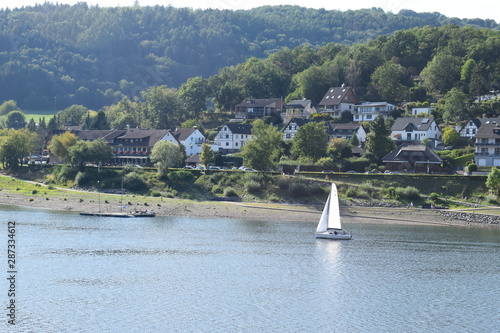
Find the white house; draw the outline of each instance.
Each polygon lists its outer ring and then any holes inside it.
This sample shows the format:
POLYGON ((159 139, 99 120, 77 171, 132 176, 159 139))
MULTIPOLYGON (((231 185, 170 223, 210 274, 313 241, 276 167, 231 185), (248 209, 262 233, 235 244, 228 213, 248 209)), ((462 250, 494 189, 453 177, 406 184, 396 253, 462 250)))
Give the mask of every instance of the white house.
POLYGON ((290 122, 289 121, 294 118, 300 118, 307 119, 312 114, 317 112, 316 108, 312 105, 312 101, 308 99, 304 99, 300 100, 291 100, 288 104, 284 105, 281 115, 284 123, 290 122))
POLYGON ((252 136, 251 131, 253 126, 249 124, 231 123, 225 123, 217 134, 215 138, 215 143, 224 154, 234 153, 242 150, 246 143, 252 140, 252 136))
POLYGON ((180 128, 173 131, 169 131, 164 140, 167 140, 176 144, 181 144, 185 147, 186 155, 189 156, 201 153, 202 149, 202 145, 206 140, 203 134, 196 128, 180 128))
POLYGON ((475 136, 475 163, 479 166, 500 166, 500 122, 496 121, 490 121, 487 123, 482 124, 475 136))
POLYGON ((417 116, 421 114, 425 114, 426 116, 430 116, 432 111, 433 111, 433 108, 427 107, 423 107, 419 108, 412 108, 411 111, 411 115, 413 116, 417 116))
POLYGON ((476 134, 480 128, 483 124, 489 124, 494 122, 496 123, 500 122, 500 118, 475 118, 473 119, 469 119, 465 125, 462 128, 458 129, 459 133, 461 137, 466 137, 470 139, 471 139, 475 138, 476 134))
POLYGON ((329 88, 327 92, 323 98, 320 102, 318 106, 318 112, 323 113, 327 113, 334 117, 340 117, 342 112, 346 111, 353 112, 355 104, 358 102, 351 87, 346 86, 342 85, 341 87, 333 87, 329 88))
POLYGON ((384 116, 384 119, 388 117, 390 111, 394 111, 396 107, 390 103, 384 102, 367 102, 357 105, 355 105, 353 115, 353 121, 359 122, 364 121, 372 121, 380 115, 384 116))
POLYGON ((360 143, 364 143, 366 140, 366 136, 367 134, 363 126, 359 123, 355 123, 351 122, 351 123, 329 123, 330 130, 329 131, 329 136, 330 140, 334 138, 342 138, 347 140, 351 140, 355 132, 360 143))
POLYGON ((295 136, 299 128, 304 125, 314 120, 311 119, 295 118, 293 118, 287 122, 283 130, 283 138, 285 141, 290 140, 292 140, 295 136))
POLYGON ((426 118, 410 117, 401 117, 397 118, 391 128, 391 139, 397 141, 421 141, 426 138, 433 140, 440 140, 442 133, 433 117, 426 118))

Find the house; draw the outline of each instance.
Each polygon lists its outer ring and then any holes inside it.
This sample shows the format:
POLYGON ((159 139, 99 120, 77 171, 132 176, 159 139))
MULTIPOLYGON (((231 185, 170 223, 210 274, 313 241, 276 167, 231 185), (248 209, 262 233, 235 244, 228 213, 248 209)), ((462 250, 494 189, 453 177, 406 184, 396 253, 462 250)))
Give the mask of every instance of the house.
POLYGON ((475 137, 475 155, 474 157, 476 165, 481 166, 500 166, 500 124, 497 120, 483 123, 478 130, 475 137))
POLYGON ((318 108, 318 112, 323 113, 327 113, 334 117, 340 117, 342 112, 347 111, 352 112, 354 111, 354 107, 357 103, 357 100, 351 87, 346 86, 342 85, 341 87, 333 87, 329 88, 327 92, 322 99, 319 104, 318 108))
POLYGON ((237 152, 242 150, 246 143, 252 140, 252 136, 251 131, 253 126, 249 124, 233 123, 225 123, 217 134, 214 140, 220 151, 224 154, 229 154, 237 152))
POLYGON ((361 104, 354 106, 353 121, 361 122, 362 121, 372 121, 380 115, 384 117, 384 119, 387 118, 390 112, 395 110, 395 106, 389 103, 385 102, 366 102, 361 104))
POLYGON ((164 139, 177 144, 182 144, 185 148, 186 155, 189 156, 197 154, 201 154, 202 149, 202 145, 206 140, 203 134, 195 127, 193 128, 180 128, 169 132, 164 139))
POLYGON ((332 123, 332 121, 329 125, 330 128, 329 133, 330 140, 334 138, 342 138, 348 140, 352 139, 354 133, 356 133, 357 138, 360 143, 364 143, 366 140, 366 136, 367 134, 363 126, 359 123, 332 123))
POLYGON ((440 172, 446 171, 440 167, 443 161, 434 151, 433 151, 428 147, 422 144, 413 144, 409 142, 405 142, 385 156, 382 160, 386 165, 386 170, 402 172, 423 173, 440 172))
POLYGON ((114 149, 113 151, 115 155, 114 162, 116 164, 130 164, 137 165, 150 163, 149 155, 151 154, 153 147, 158 141, 165 140, 169 130, 154 130, 134 128, 132 129, 129 128, 121 133, 121 135, 116 135, 113 139, 112 145, 114 149))
POLYGON ((293 118, 300 118, 307 119, 312 114, 316 112, 316 108, 312 105, 312 101, 307 99, 300 100, 291 100, 289 104, 284 105, 283 110, 281 114, 284 124, 288 122, 293 118))
POLYGON ((428 108, 412 108, 411 111, 411 115, 415 117, 420 115, 421 114, 425 114, 425 116, 430 116, 432 111, 433 111, 433 108, 432 108, 426 107, 428 108))
POLYGON ((436 141, 441 139, 442 133, 433 117, 426 118, 410 117, 401 117, 397 118, 391 128, 391 139, 395 141, 421 141, 426 138, 436 141))
POLYGON ((488 124, 494 122, 500 122, 500 118, 472 118, 474 119, 469 119, 465 125, 462 128, 458 129, 458 131, 461 137, 465 137, 471 139, 475 138, 475 136, 482 124, 488 124))
POLYGON ((274 112, 278 112, 281 114, 283 103, 282 98, 273 98, 269 99, 252 99, 242 103, 235 106, 235 119, 254 119, 263 117, 269 115, 274 112))
POLYGON ((286 124, 283 130, 283 138, 285 141, 290 140, 292 140, 295 136, 299 128, 304 125, 314 120, 310 119, 296 118, 292 118, 286 124))

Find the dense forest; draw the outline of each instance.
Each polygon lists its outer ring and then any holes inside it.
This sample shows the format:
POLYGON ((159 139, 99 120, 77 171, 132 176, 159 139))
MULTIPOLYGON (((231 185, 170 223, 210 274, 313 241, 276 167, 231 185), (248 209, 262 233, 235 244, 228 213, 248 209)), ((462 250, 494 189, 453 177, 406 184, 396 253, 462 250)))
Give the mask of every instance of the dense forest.
POLYGON ((218 109, 229 109, 246 98, 285 97, 310 98, 316 101, 329 85, 344 83, 354 86, 359 97, 401 100, 413 93, 412 99, 430 94, 444 94, 458 83, 469 92, 479 93, 499 86, 500 48, 499 25, 492 20, 448 18, 438 13, 418 13, 405 9, 395 14, 376 8, 343 12, 301 8, 296 6, 268 6, 247 10, 197 10, 159 6, 102 8, 81 3, 72 6, 46 3, 42 5, 0 11, 0 102, 13 99, 23 110, 47 110, 62 109, 77 104, 96 110, 122 101, 124 97, 149 96, 144 91, 153 86, 180 87, 186 105, 191 106, 188 94, 192 88, 207 87, 202 92, 213 99, 218 109), (411 77, 422 72, 427 75, 425 92, 415 90, 411 77), (386 77, 392 77, 388 88, 386 77))

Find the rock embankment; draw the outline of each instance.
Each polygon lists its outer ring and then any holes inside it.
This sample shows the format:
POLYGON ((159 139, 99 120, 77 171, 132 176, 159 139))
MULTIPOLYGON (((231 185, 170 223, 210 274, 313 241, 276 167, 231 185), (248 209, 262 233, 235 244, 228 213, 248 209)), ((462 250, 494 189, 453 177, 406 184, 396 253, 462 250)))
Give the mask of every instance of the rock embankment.
POLYGON ((439 212, 441 215, 447 218, 464 221, 471 223, 485 224, 494 225, 500 225, 500 216, 484 214, 472 213, 463 212, 449 211, 444 210, 439 212))

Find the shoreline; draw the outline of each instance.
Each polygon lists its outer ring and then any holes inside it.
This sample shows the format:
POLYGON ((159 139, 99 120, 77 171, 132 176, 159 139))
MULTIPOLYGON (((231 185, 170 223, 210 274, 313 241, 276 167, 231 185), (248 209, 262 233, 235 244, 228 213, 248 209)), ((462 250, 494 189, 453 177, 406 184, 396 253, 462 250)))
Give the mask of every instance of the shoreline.
MULTIPOLYGON (((0 191, 0 205, 46 209, 75 212, 94 212, 115 213, 120 212, 121 201, 126 208, 121 208, 124 212, 136 210, 154 210, 158 216, 208 218, 226 218, 248 220, 318 222, 323 207, 314 206, 262 203, 249 203, 225 201, 196 201, 183 199, 150 197, 130 195, 124 195, 122 200, 121 195, 69 190, 56 189, 39 195, 29 195, 7 191, 0 191)), ((355 206, 341 206, 341 218, 343 223, 362 223, 416 225, 454 226, 467 227, 485 227, 500 228, 500 216, 449 210, 434 210, 414 208, 390 208, 355 206)))

